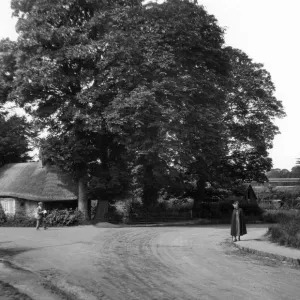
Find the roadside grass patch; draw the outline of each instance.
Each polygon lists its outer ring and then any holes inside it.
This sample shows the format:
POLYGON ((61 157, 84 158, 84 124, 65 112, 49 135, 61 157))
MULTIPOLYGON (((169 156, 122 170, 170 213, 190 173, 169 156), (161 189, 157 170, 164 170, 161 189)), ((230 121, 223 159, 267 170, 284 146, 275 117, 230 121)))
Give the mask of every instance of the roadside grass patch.
POLYGON ((299 215, 299 210, 295 209, 290 209, 286 210, 280 209, 274 209, 270 210, 265 210, 262 215, 262 218, 264 222, 269 223, 278 223, 282 221, 284 222, 285 220, 294 218, 295 217, 299 215))
POLYGON ((275 242, 281 245, 295 248, 300 249, 300 212, 289 212, 291 213, 281 214, 277 217, 277 224, 269 228, 267 234, 270 237, 271 241, 275 242))

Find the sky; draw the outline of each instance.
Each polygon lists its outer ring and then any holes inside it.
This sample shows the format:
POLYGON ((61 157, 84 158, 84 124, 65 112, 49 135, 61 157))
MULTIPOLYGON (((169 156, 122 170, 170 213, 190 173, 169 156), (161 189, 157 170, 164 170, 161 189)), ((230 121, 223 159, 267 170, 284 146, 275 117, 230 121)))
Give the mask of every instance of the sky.
MULTIPOLYGON (((275 124, 278 126, 281 133, 275 137, 273 144, 273 149, 270 150, 270 156, 273 160, 273 167, 282 169, 284 168, 289 170, 295 165, 298 158, 300 158, 300 138, 298 134, 300 126, 299 101, 299 91, 300 54, 300 41, 299 36, 300 22, 299 13, 300 3, 296 0, 217 0, 198 0, 198 4, 203 5, 209 13, 215 16, 220 26, 226 28, 225 40, 226 44, 242 50, 256 62, 264 64, 264 68, 270 72, 276 88, 275 96, 282 101, 287 116, 283 119, 275 120, 275 124)), ((0 9, 0 38, 8 37, 14 40, 18 37, 14 29, 16 21, 11 18, 10 0, 1 0, 0 9)))

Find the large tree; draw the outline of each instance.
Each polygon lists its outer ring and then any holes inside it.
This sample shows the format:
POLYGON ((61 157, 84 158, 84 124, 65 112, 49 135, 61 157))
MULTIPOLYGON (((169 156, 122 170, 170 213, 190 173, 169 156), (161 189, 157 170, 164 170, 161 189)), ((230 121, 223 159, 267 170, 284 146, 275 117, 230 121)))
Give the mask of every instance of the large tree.
POLYGON ((270 75, 263 67, 263 65, 252 61, 245 53, 240 50, 228 47, 223 50, 229 55, 231 69, 224 87, 226 95, 227 110, 224 111, 224 134, 226 135, 227 147, 227 151, 223 157, 220 164, 216 167, 217 175, 230 180, 228 181, 250 181, 254 180, 262 182, 267 180, 265 173, 271 169, 272 165, 272 161, 268 154, 268 150, 272 148, 272 143, 275 135, 279 133, 278 127, 274 123, 274 119, 284 117, 284 113, 281 101, 277 100, 274 95, 275 88, 270 75))
MULTIPOLYGON (((174 186, 174 181, 197 181, 198 199, 209 174, 218 179, 231 176, 244 180, 250 177, 244 173, 251 174, 252 178, 259 178, 270 162, 266 152, 277 129, 273 126, 272 118, 282 114, 281 105, 272 95, 273 90, 271 82, 260 65, 256 65, 240 51, 224 47, 223 30, 218 26, 215 18, 207 13, 204 8, 188 1, 170 0, 162 4, 150 3, 144 6, 140 0, 112 0, 108 1, 88 0, 12 0, 13 14, 19 18, 17 26, 19 37, 14 54, 14 76, 7 93, 9 99, 15 101, 25 108, 36 120, 37 124, 48 129, 50 136, 43 146, 49 159, 75 174, 82 188, 87 184, 93 185, 104 198, 110 194, 104 190, 112 190, 117 181, 120 194, 131 187, 137 189, 147 206, 155 203, 159 192, 165 185, 174 186), (267 117, 257 114, 263 107, 267 117), (255 129, 259 134, 252 134, 255 129)), ((86 213, 88 209, 85 199, 81 199, 79 208, 86 213)))
POLYGON ((224 96, 218 87, 218 78, 227 75, 227 57, 222 53, 223 33, 212 16, 208 15, 203 9, 185 1, 169 1, 162 5, 150 4, 146 7, 141 5, 141 1, 51 1, 12 1, 12 7, 19 18, 17 29, 19 34, 16 77, 10 99, 16 101, 39 120, 40 124, 48 127, 52 140, 60 141, 61 150, 56 154, 56 162, 76 173, 79 179, 84 178, 91 163, 99 160, 103 168, 109 169, 111 149, 117 147, 126 154, 133 171, 141 167, 143 176, 139 177, 145 201, 150 202, 157 198, 155 169, 159 164, 165 170, 175 165, 183 170, 200 157, 210 162, 220 155, 222 148, 219 126, 224 104, 224 96))

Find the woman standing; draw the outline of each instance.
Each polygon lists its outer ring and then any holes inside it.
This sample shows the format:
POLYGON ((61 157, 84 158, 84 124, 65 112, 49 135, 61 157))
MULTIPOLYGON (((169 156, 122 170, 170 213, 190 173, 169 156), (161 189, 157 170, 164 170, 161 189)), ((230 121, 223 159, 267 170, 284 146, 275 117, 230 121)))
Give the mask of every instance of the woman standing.
POLYGON ((236 242, 238 237, 239 242, 240 240, 240 236, 247 234, 246 226, 245 221, 243 210, 240 208, 239 207, 239 203, 237 200, 233 205, 234 209, 232 214, 231 225, 231 231, 232 241, 236 242))

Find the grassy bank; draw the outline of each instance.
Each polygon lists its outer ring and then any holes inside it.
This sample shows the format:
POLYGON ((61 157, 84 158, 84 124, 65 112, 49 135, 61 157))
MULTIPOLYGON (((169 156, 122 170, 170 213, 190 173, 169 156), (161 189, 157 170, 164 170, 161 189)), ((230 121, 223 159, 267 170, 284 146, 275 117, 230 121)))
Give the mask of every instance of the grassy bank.
POLYGON ((270 223, 278 223, 274 226, 269 228, 268 233, 267 233, 271 240, 281 245, 287 246, 295 248, 300 249, 300 212, 297 210, 291 210, 287 211, 268 212, 268 219, 270 223))

